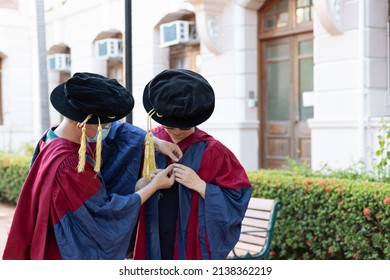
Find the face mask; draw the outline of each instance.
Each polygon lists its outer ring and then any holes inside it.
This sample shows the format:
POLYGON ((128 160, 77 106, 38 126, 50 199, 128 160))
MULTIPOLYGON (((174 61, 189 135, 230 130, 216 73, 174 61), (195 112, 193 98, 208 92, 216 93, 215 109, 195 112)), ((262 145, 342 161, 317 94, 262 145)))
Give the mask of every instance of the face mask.
MULTIPOLYGON (((109 133, 111 126, 111 125, 108 127, 102 128, 102 141, 106 138, 109 133)), ((98 130, 93 138, 87 138, 88 142, 97 142, 98 134, 98 130)))

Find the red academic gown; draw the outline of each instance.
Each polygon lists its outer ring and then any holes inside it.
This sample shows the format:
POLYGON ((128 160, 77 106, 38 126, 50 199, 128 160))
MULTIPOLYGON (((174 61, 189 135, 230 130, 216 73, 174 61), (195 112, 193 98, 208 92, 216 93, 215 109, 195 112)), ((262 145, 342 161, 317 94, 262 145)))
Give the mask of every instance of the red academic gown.
MULTIPOLYGON (((225 259, 238 240, 240 233, 241 225, 251 194, 251 185, 244 169, 232 152, 221 143, 200 129, 196 129, 195 133, 178 143, 184 154, 180 163, 189 166, 196 171, 200 178, 206 182, 206 191, 204 200, 198 193, 178 184, 178 204, 173 259, 186 259, 190 260, 201 259, 225 259)), ((165 216, 159 216, 158 199, 160 193, 156 192, 141 208, 134 255, 134 259, 161 259, 161 250, 159 240, 159 229, 162 223, 172 221, 164 221, 165 216)), ((161 125, 153 130, 154 134, 161 139, 172 142, 169 136, 161 125)), ((157 153, 156 160, 158 168, 164 168, 168 163, 167 157, 157 153)))
POLYGON ((102 169, 105 173, 107 180, 112 183, 107 187, 101 176, 93 171, 93 152, 88 148, 87 153, 87 159, 84 172, 77 173, 79 144, 60 138, 55 138, 45 143, 46 135, 41 139, 37 147, 30 170, 20 195, 2 259, 124 259, 126 255, 132 233, 135 227, 141 203, 140 197, 133 193, 135 182, 137 178, 141 160, 143 140, 146 133, 131 126, 125 126, 115 121, 105 142, 111 142, 111 159, 104 155, 102 169), (118 140, 119 135, 123 136, 123 140, 118 140), (130 146, 129 141, 134 141, 130 146), (111 188, 116 192, 110 192, 111 188))

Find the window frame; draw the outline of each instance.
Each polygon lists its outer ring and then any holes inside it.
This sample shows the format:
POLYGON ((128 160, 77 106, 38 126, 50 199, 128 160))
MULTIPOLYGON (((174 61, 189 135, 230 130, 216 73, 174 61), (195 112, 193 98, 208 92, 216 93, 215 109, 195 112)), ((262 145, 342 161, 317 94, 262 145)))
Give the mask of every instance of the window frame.
MULTIPOLYGON (((296 23, 296 9, 297 5, 296 4, 297 0, 292 1, 288 0, 288 15, 290 15, 286 26, 278 28, 277 27, 269 30, 266 30, 264 26, 264 16, 269 9, 280 0, 274 0, 266 2, 259 12, 258 20, 259 32, 259 40, 270 38, 282 36, 287 36, 292 34, 299 33, 311 32, 313 29, 313 21, 309 21, 301 23, 296 23)), ((310 1, 313 7, 313 0, 310 1)))

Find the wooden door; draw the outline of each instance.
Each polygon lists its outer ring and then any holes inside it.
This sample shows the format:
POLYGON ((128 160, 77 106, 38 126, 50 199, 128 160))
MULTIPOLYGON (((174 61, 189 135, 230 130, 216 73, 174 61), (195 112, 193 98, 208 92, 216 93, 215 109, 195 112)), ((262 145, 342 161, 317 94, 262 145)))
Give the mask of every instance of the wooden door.
POLYGON ((305 34, 295 35, 273 39, 263 40, 260 46, 261 62, 260 77, 260 95, 261 104, 260 111, 261 127, 260 131, 261 147, 261 168, 283 168, 288 165, 288 158, 294 159, 298 162, 306 162, 310 165, 311 149, 310 130, 307 124, 307 120, 313 117, 313 107, 304 107, 303 98, 303 93, 312 91, 313 87, 313 44, 311 32, 305 34))
POLYGON ((259 40, 259 96, 260 104, 259 108, 260 124, 260 168, 283 168, 288 167, 288 159, 291 158, 299 163, 306 162, 310 165, 311 151, 311 135, 307 120, 313 117, 313 107, 304 107, 303 93, 313 91, 313 26, 312 22, 313 14, 313 5, 312 0, 267 0, 258 12, 259 40))

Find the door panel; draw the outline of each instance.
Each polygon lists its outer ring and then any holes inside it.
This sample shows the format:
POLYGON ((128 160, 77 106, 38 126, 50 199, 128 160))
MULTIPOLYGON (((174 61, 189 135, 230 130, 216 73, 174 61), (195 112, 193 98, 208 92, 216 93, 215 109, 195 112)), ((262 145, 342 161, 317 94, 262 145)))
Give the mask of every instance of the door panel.
POLYGON ((313 91, 313 41, 310 35, 301 35, 296 38, 298 50, 297 60, 298 68, 297 70, 298 74, 298 82, 297 80, 298 87, 297 91, 298 97, 298 104, 297 108, 299 115, 299 119, 296 128, 296 135, 295 137, 297 140, 295 160, 299 163, 303 163, 305 162, 310 165, 311 161, 311 133, 307 123, 307 119, 313 118, 313 106, 307 107, 303 107, 303 93, 313 91))
POLYGON ((311 141, 310 130, 307 124, 307 120, 313 117, 313 108, 303 106, 303 92, 313 90, 313 59, 312 55, 313 49, 311 34, 301 34, 282 38, 265 40, 260 43, 261 60, 260 73, 261 77, 260 84, 260 98, 261 102, 260 111, 261 127, 260 131, 261 147, 261 168, 284 168, 288 163, 288 158, 294 159, 298 162, 306 161, 310 165, 311 151, 311 141))
POLYGON ((263 153, 265 162, 267 168, 275 168, 282 165, 287 155, 291 153, 291 138, 290 115, 290 101, 291 87, 290 82, 291 70, 290 47, 287 39, 268 41, 262 48, 264 57, 265 86, 265 94, 262 98, 263 117, 265 120, 263 128, 264 142, 263 153))

